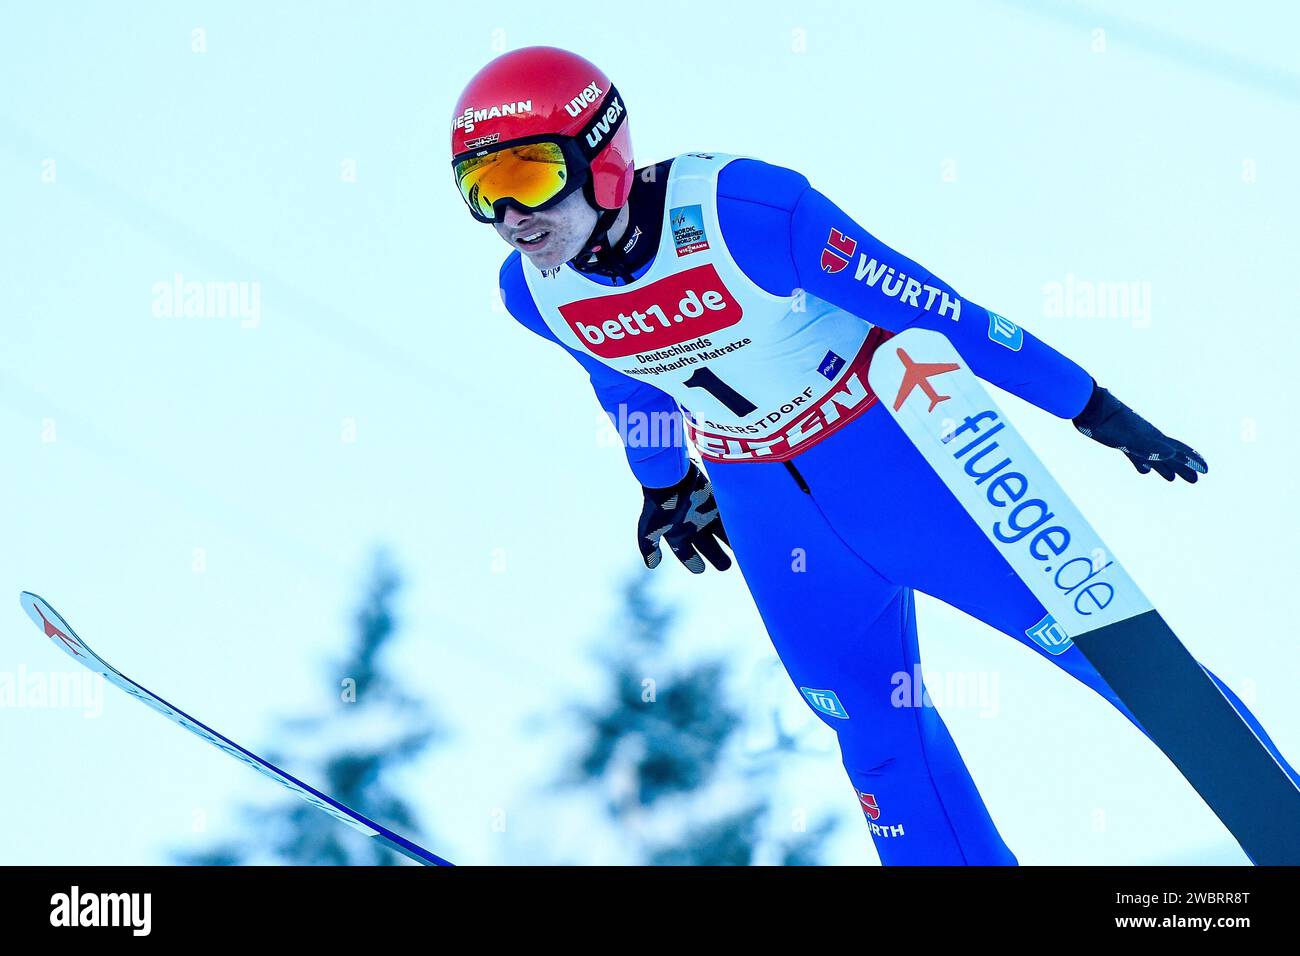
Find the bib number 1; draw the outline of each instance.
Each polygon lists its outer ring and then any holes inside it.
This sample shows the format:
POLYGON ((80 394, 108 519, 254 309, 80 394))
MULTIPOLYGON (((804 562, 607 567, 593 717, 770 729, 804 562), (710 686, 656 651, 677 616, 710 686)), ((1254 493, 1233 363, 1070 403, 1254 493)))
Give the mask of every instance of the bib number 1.
POLYGON ((757 406, 719 378, 710 368, 698 368, 682 383, 689 388, 700 388, 707 392, 738 417, 744 417, 756 411, 757 406))

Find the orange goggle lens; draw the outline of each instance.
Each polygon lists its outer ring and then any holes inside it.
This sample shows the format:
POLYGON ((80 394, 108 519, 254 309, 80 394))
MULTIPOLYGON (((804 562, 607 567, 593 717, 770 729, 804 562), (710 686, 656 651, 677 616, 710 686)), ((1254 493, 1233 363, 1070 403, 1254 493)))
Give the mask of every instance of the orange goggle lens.
POLYGON ((480 157, 470 157, 454 164, 454 173, 461 195, 477 217, 490 221, 495 219, 495 203, 503 199, 510 199, 522 206, 536 208, 559 195, 568 183, 567 167, 564 152, 558 144, 549 141, 504 148, 480 157))

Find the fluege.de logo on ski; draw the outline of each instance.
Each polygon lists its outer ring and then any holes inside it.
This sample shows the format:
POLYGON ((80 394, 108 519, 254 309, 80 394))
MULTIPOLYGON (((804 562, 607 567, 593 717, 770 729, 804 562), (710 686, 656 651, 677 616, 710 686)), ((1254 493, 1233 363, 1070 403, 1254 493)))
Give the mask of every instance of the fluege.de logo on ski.
POLYGON ((1076 614, 1086 618, 1107 608, 1115 596, 1115 586, 1100 577, 1114 562, 1108 561, 1096 567, 1091 553, 1066 557, 1074 542, 1074 536, 1064 524, 1052 523, 1057 516, 1048 501, 1033 495, 1034 483, 1028 469, 1017 471, 1012 458, 1003 450, 1000 462, 989 464, 999 457, 1000 443, 993 437, 1007 427, 995 410, 985 409, 965 418, 942 439, 946 444, 962 439, 952 457, 963 465, 962 470, 978 486, 984 486, 984 500, 995 509, 1011 509, 1004 514, 993 511, 990 529, 996 541, 1006 545, 1019 545, 1029 539, 1021 551, 1044 565, 1042 571, 1053 574, 1052 580, 1063 596, 1068 597, 1076 614))
MULTIPOLYGON (((1058 654, 1070 648, 1069 637, 1080 634, 1080 627, 1070 627, 1060 619, 1064 611, 1072 611, 1076 621, 1103 614, 1117 598, 1117 586, 1137 593, 1119 567, 1112 576, 1105 573, 1115 565, 1114 560, 1099 561, 1093 554, 1105 554, 1094 534, 1081 520, 1058 519, 1058 510, 1072 517, 1074 508, 995 409, 966 406, 937 436, 959 470, 941 470, 941 478, 958 494, 963 477, 983 493, 969 496, 959 493, 973 516, 986 525, 986 534, 1003 550, 1009 562, 1049 609, 1049 614, 1025 632, 1049 653, 1058 654), (1063 499, 1055 506, 1037 492, 1042 487, 1063 499), (1050 575, 1050 588, 1032 585, 1045 575, 1050 575)), ((941 393, 942 385, 931 380, 953 372, 970 372, 957 362, 920 362, 896 345, 892 350, 905 369, 893 407, 897 412, 906 402, 927 401, 927 417, 953 396, 941 393)))
POLYGON ((558 306, 559 312, 586 349, 602 358, 618 358, 662 348, 735 325, 743 318, 743 309, 726 287, 712 264, 706 264, 662 279, 641 289, 582 300, 558 306))

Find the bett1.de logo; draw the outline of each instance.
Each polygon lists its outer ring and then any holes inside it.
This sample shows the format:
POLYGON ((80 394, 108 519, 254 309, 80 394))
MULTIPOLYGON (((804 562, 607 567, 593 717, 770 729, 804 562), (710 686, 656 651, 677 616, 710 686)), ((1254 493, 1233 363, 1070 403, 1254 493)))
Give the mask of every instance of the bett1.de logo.
POLYGON ((615 358, 666 347, 683 340, 708 334, 739 323, 743 315, 743 309, 726 287, 712 264, 706 264, 663 279, 639 289, 582 300, 560 306, 559 311, 582 345, 594 355, 604 358, 615 358))

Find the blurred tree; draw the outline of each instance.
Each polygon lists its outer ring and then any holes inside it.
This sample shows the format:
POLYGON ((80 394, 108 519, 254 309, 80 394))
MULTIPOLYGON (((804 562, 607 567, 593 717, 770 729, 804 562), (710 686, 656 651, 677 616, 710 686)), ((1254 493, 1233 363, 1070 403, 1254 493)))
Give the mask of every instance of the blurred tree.
POLYGON ((778 746, 759 755, 739 756, 738 742, 745 725, 742 712, 728 700, 729 667, 718 659, 684 663, 672 651, 670 636, 677 612, 653 599, 651 576, 637 572, 623 587, 623 605, 611 631, 617 636, 598 655, 607 675, 608 694, 599 705, 578 708, 587 738, 560 780, 563 787, 590 788, 602 795, 608 815, 632 847, 637 861, 657 865, 749 865, 760 861, 800 866, 815 863, 835 823, 828 818, 781 838, 769 835, 770 795, 782 757, 797 748, 778 731, 778 746), (736 808, 719 815, 717 806, 736 808))
MULTIPOLYGON (((276 765, 294 764, 293 772, 338 800, 417 842, 422 842, 412 808, 385 782, 390 773, 424 753, 442 735, 424 704, 404 691, 383 668, 383 653, 397 632, 393 601, 402 584, 400 576, 382 552, 376 559, 366 596, 355 618, 357 632, 347 657, 330 669, 340 677, 338 703, 325 715, 283 722, 281 738, 292 741, 291 757, 272 751, 267 758, 276 765)), ((393 865, 405 858, 357 833, 301 800, 286 795, 284 800, 269 806, 247 806, 242 809, 247 835, 239 841, 219 844, 199 853, 177 855, 178 862, 200 865, 231 865, 268 862, 305 865, 393 865)))

